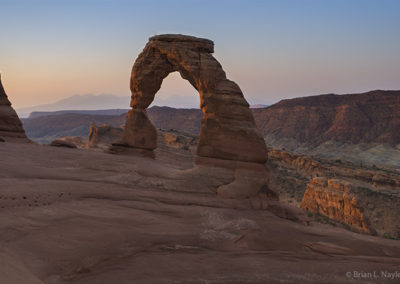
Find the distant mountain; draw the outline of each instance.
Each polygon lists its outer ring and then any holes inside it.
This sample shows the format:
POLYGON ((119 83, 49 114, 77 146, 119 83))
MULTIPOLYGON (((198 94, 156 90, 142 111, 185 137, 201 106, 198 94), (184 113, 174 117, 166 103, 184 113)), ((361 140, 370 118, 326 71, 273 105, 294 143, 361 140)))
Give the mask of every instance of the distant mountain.
MULTIPOLYGON (((67 111, 45 112, 34 112, 27 118, 23 118, 22 121, 28 137, 37 142, 42 143, 48 143, 55 139, 67 136, 78 136, 86 138, 89 133, 89 128, 90 122, 94 122, 96 125, 109 124, 113 126, 118 127, 125 124, 126 119, 125 115, 128 110, 119 109, 117 110, 101 110, 97 111, 79 110, 67 111)), ((200 130, 202 111, 199 109, 178 109, 167 107, 162 107, 154 106, 146 110, 150 119, 157 128, 166 129, 166 130, 173 129, 193 134, 198 134, 200 130)))
POLYGON ((89 127, 91 122, 94 122, 96 125, 109 124, 115 127, 119 127, 125 123, 125 114, 118 116, 71 113, 62 113, 64 114, 59 114, 43 116, 39 116, 31 118, 23 118, 21 119, 27 135, 31 139, 39 143, 48 143, 55 139, 67 136, 72 136, 87 137, 89 133, 89 127))
POLYGON ((31 112, 28 118, 30 119, 37 118, 43 116, 49 116, 67 114, 76 114, 97 115, 109 115, 114 116, 124 114, 130 109, 105 109, 103 110, 68 110, 44 112, 37 111, 31 112))
MULTIPOLYGON (((119 110, 124 110, 129 108, 131 96, 117 96, 109 94, 94 95, 92 94, 87 94, 83 95, 76 95, 62 99, 51 104, 39 105, 26 108, 18 108, 16 111, 21 119, 30 116, 32 112, 34 117, 46 115, 57 114, 70 113, 74 113, 108 115, 117 115, 119 110), (87 111, 97 111, 100 113, 91 113, 87 111), (112 110, 117 110, 114 114, 112 110)), ((182 96, 164 97, 156 97, 152 105, 180 105, 184 104, 189 105, 194 105, 190 96, 182 96)), ((264 108, 268 105, 258 104, 256 105, 252 105, 251 108, 264 108)))
POLYGON ((109 94, 94 95, 92 94, 88 94, 84 95, 76 95, 54 102, 56 103, 35 106, 33 107, 15 109, 20 117, 27 117, 33 112, 43 112, 69 110, 90 110, 113 109, 119 109, 128 108, 130 103, 130 96, 117 96, 109 94))

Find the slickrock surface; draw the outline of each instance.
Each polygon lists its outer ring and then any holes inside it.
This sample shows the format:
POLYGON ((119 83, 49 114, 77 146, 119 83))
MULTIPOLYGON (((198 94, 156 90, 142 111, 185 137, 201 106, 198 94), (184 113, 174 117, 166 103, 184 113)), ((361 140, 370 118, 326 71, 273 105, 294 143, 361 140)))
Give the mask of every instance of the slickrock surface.
POLYGON ((125 136, 120 144, 143 149, 153 150, 156 146, 156 136, 154 127, 148 118, 146 110, 153 100, 156 93, 160 88, 163 80, 171 72, 178 71, 183 79, 187 79, 199 93, 201 102, 201 109, 203 113, 197 152, 198 156, 241 161, 263 163, 266 157, 266 149, 264 141, 256 126, 248 104, 237 84, 227 79, 225 73, 220 64, 212 55, 214 48, 213 41, 184 35, 158 35, 150 38, 143 51, 136 60, 132 70, 131 83, 132 98, 131 103, 132 110, 128 112, 125 130, 125 136))
MULTIPOLYGON (((0 279, 5 283, 162 283, 288 283, 363 283, 353 277, 355 272, 394 272, 400 270, 400 242, 356 233, 311 222, 308 226, 300 213, 281 206, 277 202, 261 198, 239 199, 222 199, 215 196, 219 185, 233 180, 233 172, 221 167, 195 166, 180 155, 164 161, 159 154, 155 160, 123 155, 112 155, 96 151, 50 147, 28 144, 19 144, 0 143, 0 273, 0 279)), ((396 283, 382 276, 378 283, 396 283)), ((365 283, 372 282, 376 279, 366 279, 365 283)))
POLYGON ((13 108, 12 109, 11 103, 8 98, 5 91, 1 81, 1 74, 0 76, 0 138, 6 141, 19 142, 29 142, 29 140, 26 136, 21 122, 17 114, 13 108))
POLYGON ((369 219, 364 214, 363 209, 360 205, 357 197, 353 192, 352 184, 341 180, 318 177, 311 180, 307 186, 307 188, 301 203, 301 208, 305 209, 313 213, 319 214, 348 225, 353 228, 360 231, 375 234, 375 231, 371 228, 369 219))

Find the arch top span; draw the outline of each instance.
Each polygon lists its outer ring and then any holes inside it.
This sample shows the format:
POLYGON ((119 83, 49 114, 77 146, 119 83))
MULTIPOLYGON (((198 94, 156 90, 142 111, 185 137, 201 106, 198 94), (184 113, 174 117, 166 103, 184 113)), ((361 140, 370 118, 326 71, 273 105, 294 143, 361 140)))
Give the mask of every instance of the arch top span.
POLYGON ((262 163, 266 161, 267 153, 265 143, 263 138, 257 129, 252 114, 240 88, 235 82, 228 80, 220 63, 213 57, 214 43, 210 40, 184 35, 165 34, 151 37, 133 65, 130 84, 132 94, 131 101, 132 110, 128 113, 124 136, 122 144, 132 147, 152 150, 156 148, 156 130, 147 117, 146 108, 151 104, 165 77, 172 72, 178 71, 183 79, 188 80, 193 87, 197 90, 200 96, 200 105, 203 115, 197 152, 198 156, 240 161, 262 163))

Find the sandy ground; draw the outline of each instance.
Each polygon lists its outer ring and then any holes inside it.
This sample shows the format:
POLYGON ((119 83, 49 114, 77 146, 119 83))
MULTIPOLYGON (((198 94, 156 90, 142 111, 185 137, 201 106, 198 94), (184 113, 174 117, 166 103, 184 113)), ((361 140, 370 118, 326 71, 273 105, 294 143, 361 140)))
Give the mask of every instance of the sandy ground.
POLYGON ((29 144, 0 143, 0 283, 213 283, 400 283, 400 242, 350 232, 343 229, 312 223, 308 225, 280 218, 268 211, 251 209, 250 200, 228 200, 215 197, 216 186, 232 181, 230 172, 217 168, 192 168, 191 158, 182 154, 159 151, 156 160, 127 155, 113 155, 96 151, 59 148, 29 144))

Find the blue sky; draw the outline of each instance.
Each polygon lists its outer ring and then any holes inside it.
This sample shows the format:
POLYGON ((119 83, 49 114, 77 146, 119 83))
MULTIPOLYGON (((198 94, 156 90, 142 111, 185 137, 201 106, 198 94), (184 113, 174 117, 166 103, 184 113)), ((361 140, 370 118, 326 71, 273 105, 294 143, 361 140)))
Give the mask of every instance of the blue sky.
MULTIPOLYGON (((400 1, 382 0, 351 0, 343 1, 305 0, 237 1, 233 0, 187 1, 71 0, 0 0, 0 34, 2 41, 0 48, 0 69, 3 75, 3 82, 15 107, 22 107, 52 102, 75 94, 104 93, 129 96, 129 76, 134 61, 151 35, 166 33, 181 33, 212 39, 215 43, 215 56, 221 63, 229 78, 237 82, 251 104, 262 103, 269 104, 287 98, 325 93, 347 93, 367 91, 373 89, 400 89, 400 31, 400 1)), ((157 97, 159 103, 174 106, 198 106, 198 96, 187 82, 172 74, 165 81, 157 97)))

